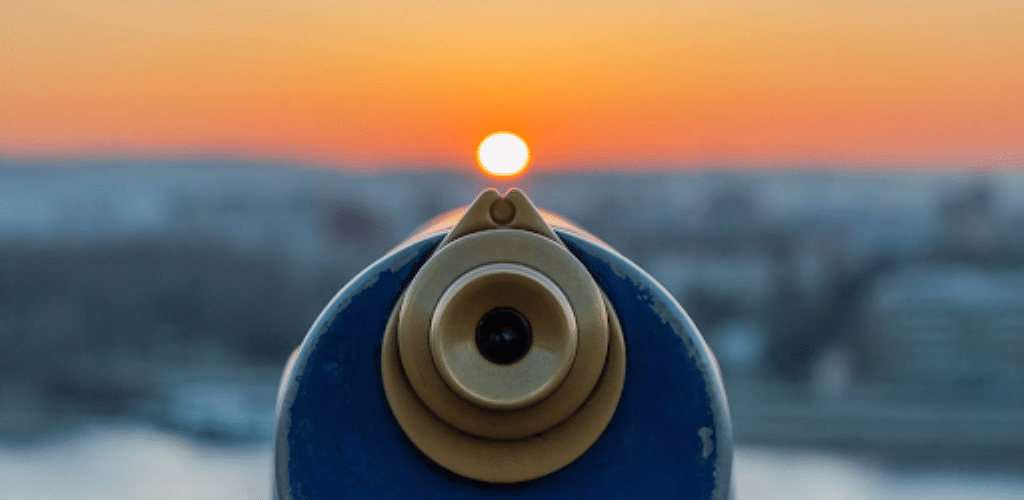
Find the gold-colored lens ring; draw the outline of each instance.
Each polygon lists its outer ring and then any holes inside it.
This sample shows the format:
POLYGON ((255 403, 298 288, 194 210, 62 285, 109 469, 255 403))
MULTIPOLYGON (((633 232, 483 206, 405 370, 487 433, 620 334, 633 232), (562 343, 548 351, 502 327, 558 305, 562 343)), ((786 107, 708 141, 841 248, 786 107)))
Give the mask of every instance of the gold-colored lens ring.
POLYGON ((440 299, 431 320, 430 337, 431 352, 435 367, 450 388, 465 400, 484 408, 508 411, 533 405, 547 397, 562 383, 574 362, 578 344, 575 316, 567 299, 555 283, 539 272, 523 265, 503 263, 482 265, 464 274, 449 286, 440 299), (513 310, 519 318, 525 318, 528 341, 520 346, 528 348, 519 360, 502 364, 487 359, 480 350, 477 339, 481 318, 496 309, 513 310))
POLYGON ((537 434, 553 427, 570 416, 594 389, 608 353, 608 316, 601 292, 587 270, 564 246, 543 236, 527 231, 498 229, 478 232, 461 237, 442 247, 424 264, 408 287, 400 306, 397 330, 399 354, 406 378, 421 401, 443 421, 470 435, 493 439, 518 439, 537 434), (450 284, 468 271, 491 263, 514 263, 529 267, 545 275, 561 289, 574 311, 578 334, 578 346, 574 362, 564 380, 548 397, 529 407, 505 411, 482 408, 458 396, 443 379, 434 364, 429 341, 431 318, 440 298, 450 284))
POLYGON ((398 307, 392 314, 387 326, 382 347, 382 365, 383 383, 387 400, 400 426, 416 447, 436 463, 459 475, 477 480, 498 483, 511 483, 531 480, 555 472, 578 458, 598 439, 613 417, 624 386, 626 360, 624 338, 617 318, 607 301, 603 299, 608 315, 609 340, 607 357, 596 385, 579 409, 559 424, 543 433, 518 440, 499 440, 481 439, 446 424, 420 401, 403 370, 398 348, 398 307))

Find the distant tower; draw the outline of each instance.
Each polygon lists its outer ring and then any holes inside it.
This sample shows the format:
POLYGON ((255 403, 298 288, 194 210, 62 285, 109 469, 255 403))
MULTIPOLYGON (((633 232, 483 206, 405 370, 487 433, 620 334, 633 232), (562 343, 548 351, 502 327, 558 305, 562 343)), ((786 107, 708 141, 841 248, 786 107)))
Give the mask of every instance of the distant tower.
POLYGON ((987 179, 981 179, 961 189, 947 194, 941 201, 938 208, 939 221, 938 242, 939 251, 958 260, 972 260, 990 256, 996 244, 996 220, 997 214, 994 189, 987 179))
POLYGON ((762 218, 764 208, 755 193, 745 186, 728 186, 710 194, 705 207, 701 232, 706 241, 721 249, 735 250, 750 248, 752 241, 759 237, 758 231, 764 224, 762 218))

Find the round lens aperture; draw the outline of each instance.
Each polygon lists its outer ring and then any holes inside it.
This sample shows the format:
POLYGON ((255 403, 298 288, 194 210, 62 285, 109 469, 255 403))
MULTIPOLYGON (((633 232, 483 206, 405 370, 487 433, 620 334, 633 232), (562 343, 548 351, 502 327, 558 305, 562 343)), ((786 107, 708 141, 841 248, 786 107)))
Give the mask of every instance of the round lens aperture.
POLYGON ((521 359, 529 352, 533 341, 531 328, 526 318, 515 309, 504 307, 499 307, 490 310, 483 315, 477 326, 475 338, 477 347, 480 353, 490 362, 501 365, 513 364, 521 359))

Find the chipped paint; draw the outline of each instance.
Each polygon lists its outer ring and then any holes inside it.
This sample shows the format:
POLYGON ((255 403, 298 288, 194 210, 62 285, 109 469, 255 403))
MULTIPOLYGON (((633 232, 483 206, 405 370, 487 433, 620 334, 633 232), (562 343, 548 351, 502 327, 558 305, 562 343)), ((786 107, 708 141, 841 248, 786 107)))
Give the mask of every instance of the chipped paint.
POLYGON ((699 428, 697 434, 701 438, 703 447, 702 450, 702 457, 706 460, 711 454, 714 448, 714 444, 711 438, 713 432, 712 428, 704 426, 699 428))
MULTIPOLYGON (((678 361, 692 363, 701 375, 693 381, 702 383, 707 406, 707 415, 710 419, 704 427, 714 432, 708 434, 710 448, 702 438, 700 451, 705 460, 713 458, 714 491, 707 498, 725 499, 729 497, 732 466, 732 434, 728 406, 717 361, 693 322, 671 294, 652 277, 638 266, 608 247, 569 233, 559 232, 559 236, 565 240, 571 251, 581 259, 604 289, 612 285, 611 278, 628 281, 632 285, 630 297, 635 304, 642 304, 654 314, 660 324, 667 327, 682 341, 687 359, 678 361)), ((613 304, 620 312, 621 299, 617 302, 613 299, 613 304)), ((626 331, 628 348, 631 333, 626 331)))
MULTIPOLYGON (((289 442, 293 416, 292 407, 304 375, 309 370, 307 364, 311 355, 334 324, 337 316, 366 291, 376 285, 383 274, 394 275, 406 267, 414 267, 408 274, 413 274, 441 240, 444 235, 432 235, 394 249, 351 279, 332 299, 316 319, 300 346, 294 351, 283 373, 278 395, 277 416, 275 427, 275 500, 284 500, 306 498, 297 492, 294 497, 288 490, 289 485, 301 490, 301 484, 293 484, 289 467, 289 442)), ((395 292, 400 293, 404 286, 395 292)))
POLYGON ((690 320, 672 297, 642 270, 597 240, 562 231, 558 235, 585 265, 605 292, 621 320, 628 350, 627 377, 620 405, 606 431, 588 451, 560 471, 539 479, 500 488, 446 474, 414 449, 390 413, 380 385, 379 345, 385 321, 408 281, 441 238, 410 241, 376 262, 342 289, 322 313, 301 346, 291 369, 283 378, 287 384, 277 430, 276 483, 280 500, 311 500, 341 496, 349 498, 413 497, 455 499, 471 499, 494 495, 512 498, 624 497, 706 499, 728 499, 732 460, 731 427, 717 364, 690 320))

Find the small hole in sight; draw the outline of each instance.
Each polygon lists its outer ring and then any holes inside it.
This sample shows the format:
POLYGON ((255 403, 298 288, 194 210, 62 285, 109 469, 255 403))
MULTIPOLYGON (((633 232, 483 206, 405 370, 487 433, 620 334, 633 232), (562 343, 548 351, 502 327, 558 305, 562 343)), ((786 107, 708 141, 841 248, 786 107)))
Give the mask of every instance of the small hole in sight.
POLYGON ((523 315, 513 308, 499 307, 490 310, 483 315, 477 326, 475 339, 479 352, 489 361, 496 364, 505 365, 514 363, 522 359, 532 347, 532 332, 529 323, 523 315))

